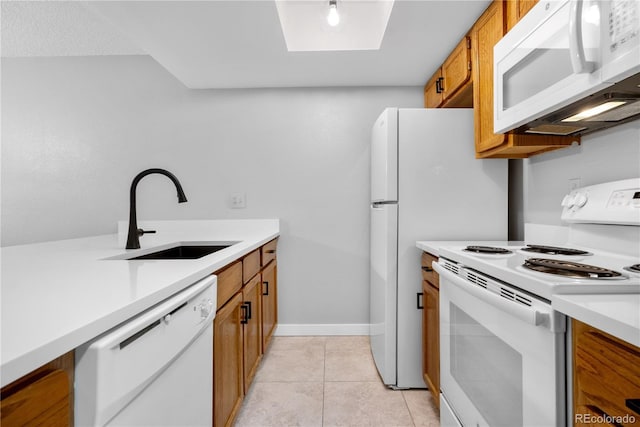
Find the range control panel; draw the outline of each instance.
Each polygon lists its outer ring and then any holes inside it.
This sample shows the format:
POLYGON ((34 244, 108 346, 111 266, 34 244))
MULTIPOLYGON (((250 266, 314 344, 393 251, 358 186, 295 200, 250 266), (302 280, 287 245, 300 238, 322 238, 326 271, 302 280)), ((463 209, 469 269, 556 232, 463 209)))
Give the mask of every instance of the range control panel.
POLYGON ((640 177, 631 179, 600 184, 576 189, 564 197, 562 201, 563 212, 561 217, 563 221, 575 223, 595 223, 629 225, 640 225, 640 177))

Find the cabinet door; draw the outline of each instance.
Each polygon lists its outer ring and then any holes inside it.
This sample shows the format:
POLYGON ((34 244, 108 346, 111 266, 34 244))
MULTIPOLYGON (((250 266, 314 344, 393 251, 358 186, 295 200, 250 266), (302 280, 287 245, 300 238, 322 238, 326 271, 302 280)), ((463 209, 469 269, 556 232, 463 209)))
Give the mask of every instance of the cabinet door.
POLYGON ((481 152, 505 143, 507 137, 502 134, 494 134, 493 130, 494 114, 493 78, 494 58, 493 51, 494 45, 504 36, 504 14, 502 1, 494 0, 475 24, 472 30, 473 67, 473 84, 475 139, 476 152, 481 152))
POLYGON ((247 393, 252 380, 257 370, 262 354, 262 320, 261 301, 262 297, 261 293, 261 277, 259 273, 244 287, 242 293, 244 309, 243 330, 244 356, 243 360, 244 366, 244 392, 247 393))
POLYGON ((629 399, 640 399, 640 348, 634 346, 595 328, 573 319, 572 324, 574 376, 574 414, 581 417, 576 419, 576 425, 581 425, 587 414, 594 415, 606 414, 612 417, 621 417, 620 425, 640 425, 640 414, 631 409, 629 399), (634 416, 636 422, 632 422, 628 416, 626 422, 621 418, 628 414, 634 416))
POLYGON ((57 369, 37 380, 23 387, 2 399, 0 409, 2 426, 22 426, 29 425, 70 426, 70 390, 68 377, 65 371, 57 369))
POLYGON ((444 92, 444 101, 449 99, 462 89, 465 84, 470 81, 471 75, 471 66, 470 39, 465 36, 445 61, 442 66, 442 88, 444 92))
POLYGON ((506 2, 507 4, 507 30, 511 30, 516 23, 539 1, 537 0, 510 0, 506 2))
POLYGON ((440 367, 439 354, 439 290, 428 282, 423 280, 423 301, 424 306, 423 315, 423 375, 425 382, 428 386, 435 403, 439 408, 440 367))
POLYGON ((263 352, 266 350, 277 325, 277 261, 273 260, 270 264, 266 266, 262 273, 262 330, 263 352))
POLYGON ((443 92, 441 87, 442 79, 441 69, 439 67, 438 69, 425 85, 424 92, 424 104, 425 108, 435 108, 439 107, 442 103, 443 99, 443 92))
POLYGON ((241 405, 244 396, 243 365, 243 334, 241 321, 243 312, 241 308, 243 299, 241 293, 237 293, 229 302, 218 311, 214 320, 214 426, 221 427, 231 425, 241 405))

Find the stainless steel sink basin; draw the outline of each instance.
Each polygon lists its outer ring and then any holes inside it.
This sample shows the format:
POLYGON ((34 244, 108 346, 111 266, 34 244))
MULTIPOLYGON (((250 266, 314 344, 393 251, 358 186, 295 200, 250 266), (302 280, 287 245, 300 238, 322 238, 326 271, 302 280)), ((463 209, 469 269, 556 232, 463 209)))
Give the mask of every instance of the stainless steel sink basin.
POLYGON ((225 245, 182 245, 162 250, 139 256, 128 259, 130 260, 160 260, 183 259, 197 259, 231 246, 231 244, 227 244, 225 245))

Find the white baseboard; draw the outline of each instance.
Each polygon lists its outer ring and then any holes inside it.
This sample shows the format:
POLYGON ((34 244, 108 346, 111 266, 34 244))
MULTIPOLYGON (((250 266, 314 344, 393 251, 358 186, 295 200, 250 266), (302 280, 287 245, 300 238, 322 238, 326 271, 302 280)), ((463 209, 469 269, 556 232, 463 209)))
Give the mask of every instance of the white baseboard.
POLYGON ((274 335, 279 336, 328 336, 365 335, 369 336, 369 324, 278 324, 274 335))

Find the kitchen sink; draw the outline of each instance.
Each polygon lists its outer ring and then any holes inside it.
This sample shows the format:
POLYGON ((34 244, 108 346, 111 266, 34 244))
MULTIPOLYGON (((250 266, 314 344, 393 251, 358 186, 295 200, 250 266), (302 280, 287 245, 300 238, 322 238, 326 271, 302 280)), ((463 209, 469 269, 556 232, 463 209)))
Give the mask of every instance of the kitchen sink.
POLYGON ((221 245, 182 245, 131 258, 128 260, 160 260, 183 259, 197 259, 231 246, 231 244, 223 244, 221 245))

